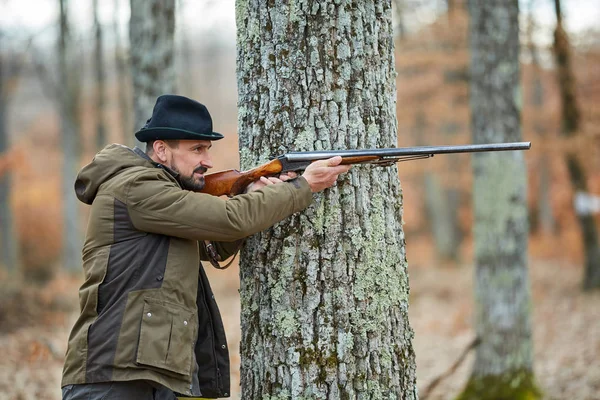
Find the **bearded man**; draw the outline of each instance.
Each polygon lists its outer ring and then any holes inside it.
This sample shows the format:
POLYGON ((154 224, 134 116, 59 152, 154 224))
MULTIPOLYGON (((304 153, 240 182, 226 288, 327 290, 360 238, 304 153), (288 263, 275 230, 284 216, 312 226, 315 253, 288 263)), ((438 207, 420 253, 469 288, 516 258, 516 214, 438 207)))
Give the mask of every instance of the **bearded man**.
POLYGON ((225 259, 235 253, 244 238, 269 227, 308 206, 313 200, 312 194, 333 185, 339 174, 348 171, 349 167, 339 165, 341 157, 314 162, 299 176, 293 173, 261 179, 248 186, 247 192, 227 200, 199 192, 204 186, 204 175, 213 165, 210 151, 212 142, 224 136, 214 131, 210 114, 204 105, 182 96, 165 95, 158 98, 151 117, 145 126, 134 135, 147 145, 146 152, 116 144, 107 146, 78 174, 74 190, 81 201, 91 206, 89 222, 83 252, 84 281, 79 292, 81 313, 71 332, 64 366, 62 383, 63 399, 174 399, 178 397, 195 397, 212 398, 229 396, 229 358, 226 338, 219 311, 200 260, 225 259), (214 255, 206 249, 214 249, 214 255))

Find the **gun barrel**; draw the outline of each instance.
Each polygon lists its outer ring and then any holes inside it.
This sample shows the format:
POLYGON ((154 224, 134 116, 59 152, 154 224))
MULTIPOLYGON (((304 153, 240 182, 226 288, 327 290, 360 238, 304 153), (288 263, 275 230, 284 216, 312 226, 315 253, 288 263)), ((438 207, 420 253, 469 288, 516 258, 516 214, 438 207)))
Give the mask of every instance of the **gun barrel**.
POLYGON ((495 151, 528 150, 531 146, 531 142, 513 142, 509 143, 481 144, 460 145, 438 146, 426 146, 399 148, 369 149, 345 150, 335 150, 300 152, 293 152, 285 154, 284 157, 290 162, 296 162, 311 161, 330 158, 336 156, 348 157, 369 156, 378 156, 384 158, 389 158, 426 155, 457 153, 488 152, 495 151))

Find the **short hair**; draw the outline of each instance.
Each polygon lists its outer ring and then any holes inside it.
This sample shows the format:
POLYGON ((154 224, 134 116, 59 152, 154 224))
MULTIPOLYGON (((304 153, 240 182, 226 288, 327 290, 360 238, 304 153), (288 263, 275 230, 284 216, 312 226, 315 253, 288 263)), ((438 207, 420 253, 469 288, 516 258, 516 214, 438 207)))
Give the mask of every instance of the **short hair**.
MULTIPOLYGON (((151 156, 154 152, 153 147, 154 142, 160 139, 154 139, 156 140, 151 140, 147 142, 146 143, 146 154, 151 156)), ((175 139, 169 140, 161 140, 168 144, 168 146, 174 148, 178 148, 179 144, 179 140, 175 139)))
POLYGON ((146 142, 146 154, 149 155, 150 155, 154 152, 153 148, 153 144, 155 140, 149 140, 151 141, 146 142))

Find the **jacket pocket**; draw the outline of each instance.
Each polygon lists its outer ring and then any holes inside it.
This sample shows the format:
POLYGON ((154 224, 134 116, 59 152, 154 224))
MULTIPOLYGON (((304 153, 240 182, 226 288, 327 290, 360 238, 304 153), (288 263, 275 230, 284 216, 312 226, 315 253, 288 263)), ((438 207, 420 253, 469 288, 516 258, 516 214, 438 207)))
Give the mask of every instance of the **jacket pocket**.
POLYGON ((174 374, 187 376, 191 376, 192 356, 196 327, 195 314, 189 310, 174 304, 145 298, 136 362, 142 365, 157 368, 170 375, 174 374))

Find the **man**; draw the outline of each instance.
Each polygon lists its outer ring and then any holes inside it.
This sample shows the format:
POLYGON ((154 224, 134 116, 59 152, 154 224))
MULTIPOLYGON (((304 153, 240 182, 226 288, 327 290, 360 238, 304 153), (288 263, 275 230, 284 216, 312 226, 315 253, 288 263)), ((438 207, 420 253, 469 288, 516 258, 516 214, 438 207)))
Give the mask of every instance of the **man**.
POLYGON ((220 258, 225 259, 234 253, 243 239, 307 207, 312 202, 312 194, 333 185, 339 174, 348 171, 349 166, 341 166, 339 157, 312 163, 300 177, 290 174, 261 179, 248 187, 246 193, 227 200, 198 192, 204 185, 204 173, 213 166, 209 150, 212 141, 222 139, 222 135, 213 131, 210 114, 202 104, 182 96, 166 95, 158 98, 151 119, 135 136, 147 145, 146 152, 114 144, 106 147, 78 174, 74 190, 81 201, 92 206, 83 252, 85 280, 79 292, 81 313, 70 335, 63 373, 63 399, 173 399, 177 396, 229 397, 229 357, 221 318, 200 260, 209 258, 204 243, 210 242, 220 258))

